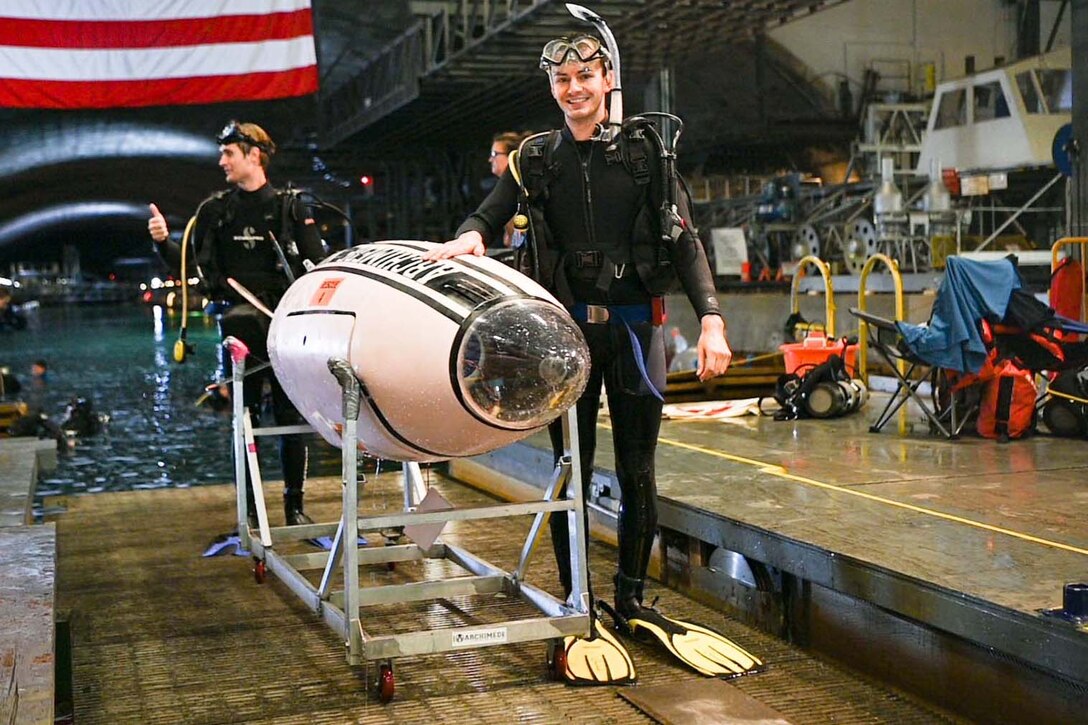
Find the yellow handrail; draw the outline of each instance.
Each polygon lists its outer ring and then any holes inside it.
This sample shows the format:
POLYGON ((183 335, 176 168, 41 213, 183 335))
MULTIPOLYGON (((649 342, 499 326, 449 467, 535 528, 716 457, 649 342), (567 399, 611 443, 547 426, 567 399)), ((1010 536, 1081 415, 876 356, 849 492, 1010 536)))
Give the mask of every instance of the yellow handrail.
MULTIPOLYGON (((864 312, 867 307, 866 302, 867 280, 877 262, 883 262, 892 275, 895 292, 895 320, 902 321, 905 315, 903 282, 897 261, 880 252, 871 256, 864 265, 859 276, 858 309, 864 312)), ((867 362, 869 337, 868 323, 859 319, 859 341, 858 362, 859 376, 867 388, 869 387, 867 362)), ((907 405, 900 408, 898 419, 899 435, 906 435, 908 427, 907 405)), ((900 358, 895 363, 901 377, 906 375, 906 361, 900 358)))
POLYGON ((798 263, 796 272, 792 278, 790 295, 791 305, 791 313, 800 313, 800 301, 797 294, 801 278, 804 276, 804 269, 806 264, 813 264, 820 272, 825 284, 825 327, 827 339, 835 339, 835 307, 833 286, 829 266, 815 255, 809 255, 802 258, 798 263))
MULTIPOLYGON (((892 276, 895 290, 895 317, 896 321, 902 321, 905 316, 903 284, 897 261, 881 253, 873 254, 865 263, 859 277, 858 303, 857 309, 863 312, 867 310, 866 297, 868 278, 877 262, 883 262, 888 269, 892 276)), ((863 320, 859 320, 859 343, 858 360, 859 376, 868 387, 868 324, 863 320)), ((899 360, 897 364, 901 373, 905 373, 905 361, 899 360)))
MULTIPOLYGON (((1088 245, 1088 237, 1063 237, 1054 242, 1052 246, 1052 264, 1051 268, 1052 274, 1057 270, 1060 260, 1059 253, 1062 247, 1068 245, 1077 244, 1081 245, 1081 261, 1086 259, 1086 245, 1088 245)), ((1079 312, 1079 321, 1084 322, 1086 319, 1086 310, 1084 293, 1083 292, 1080 299, 1079 312)))

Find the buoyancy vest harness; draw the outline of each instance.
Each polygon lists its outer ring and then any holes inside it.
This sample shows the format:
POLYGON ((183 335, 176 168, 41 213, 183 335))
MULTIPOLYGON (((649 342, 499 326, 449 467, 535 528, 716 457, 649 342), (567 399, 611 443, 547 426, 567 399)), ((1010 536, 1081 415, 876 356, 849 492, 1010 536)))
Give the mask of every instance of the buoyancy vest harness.
MULTIPOLYGON (((665 295, 676 287, 677 280, 672 251, 681 234, 698 235, 686 222, 678 207, 682 197, 690 210, 690 194, 675 168, 675 147, 683 128, 682 120, 672 114, 652 112, 630 117, 623 122, 620 135, 604 150, 607 163, 623 163, 637 186, 643 189, 643 203, 633 226, 633 239, 624 259, 602 258, 598 286, 604 289, 629 264, 633 266, 646 290, 653 296, 665 295), (666 143, 651 117, 667 118, 676 124, 677 130, 670 144, 666 143)), ((544 214, 550 184, 559 176, 555 152, 562 140, 562 131, 553 130, 527 137, 511 155, 510 164, 519 188, 517 213, 514 218, 515 233, 513 242, 517 268, 554 292, 561 301, 567 304, 573 301, 565 274, 566 257, 583 250, 558 250, 544 214)))

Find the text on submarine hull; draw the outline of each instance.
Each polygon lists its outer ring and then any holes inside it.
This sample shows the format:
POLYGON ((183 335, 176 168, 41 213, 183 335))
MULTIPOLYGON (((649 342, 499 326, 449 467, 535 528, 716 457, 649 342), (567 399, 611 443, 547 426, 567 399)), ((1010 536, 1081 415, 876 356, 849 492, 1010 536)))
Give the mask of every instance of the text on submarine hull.
POLYGON ((292 285, 276 309, 267 340, 272 366, 287 395, 310 424, 332 445, 340 447, 343 427, 342 390, 327 366, 328 358, 346 358, 363 388, 357 430, 360 447, 367 455, 388 460, 425 462, 477 455, 508 445, 548 424, 577 401, 586 384, 590 368, 588 348, 578 327, 549 292, 527 277, 492 258, 468 256, 432 262, 420 257, 436 244, 414 241, 391 241, 355 247, 332 255, 292 285))

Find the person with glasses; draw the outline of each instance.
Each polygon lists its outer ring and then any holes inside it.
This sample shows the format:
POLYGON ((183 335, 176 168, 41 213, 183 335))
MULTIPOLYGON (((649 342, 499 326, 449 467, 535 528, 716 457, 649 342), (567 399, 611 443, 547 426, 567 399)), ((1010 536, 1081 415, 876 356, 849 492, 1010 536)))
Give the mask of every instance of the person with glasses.
POLYGON ((508 167, 508 160, 510 152, 517 148, 524 135, 511 131, 504 131, 494 135, 491 146, 489 157, 491 172, 495 177, 502 177, 508 167))
MULTIPOLYGON (((276 147, 268 133, 256 124, 231 121, 218 136, 219 165, 230 188, 207 197, 197 208, 185 260, 188 270, 197 270, 205 284, 207 297, 224 303, 226 310, 218 321, 222 337, 234 336, 248 346, 254 366, 268 359, 267 340, 270 319, 226 281, 234 279, 269 309, 274 309, 294 277, 304 272, 304 260, 316 264, 326 255, 311 212, 293 193, 274 188, 266 174, 276 147)), ((308 452, 304 440, 298 435, 280 437, 280 456, 284 479, 284 508, 287 525, 310 523, 303 511, 303 494, 308 452)), ((243 384, 244 402, 255 420, 259 419, 263 386, 270 385, 273 417, 277 425, 294 425, 304 422, 269 368, 247 375, 243 384)), ((173 269, 181 269, 183 247, 171 239, 163 212, 152 202, 148 229, 158 251, 173 269)), ((257 528, 252 487, 247 470, 246 486, 250 527, 257 528)), ((229 355, 224 355, 224 365, 229 367, 229 355)))
MULTIPOLYGON (((504 131, 494 135, 491 146, 489 156, 490 170, 495 177, 500 178, 507 172, 510 153, 515 150, 526 135, 510 131, 504 131)), ((504 232, 501 239, 501 247, 506 248, 511 248, 514 231, 512 219, 504 225, 504 232)), ((494 247, 499 247, 499 243, 495 243, 494 247)))
MULTIPOLYGON (((595 449, 600 392, 603 382, 611 418, 616 473, 623 501, 618 517, 618 569, 615 578, 614 618, 623 633, 651 635, 684 662, 706 675, 739 674, 751 670, 759 661, 714 632, 667 617, 643 605, 644 585, 657 526, 655 459, 665 384, 662 266, 680 282, 700 321, 697 376, 703 381, 726 372, 732 357, 709 265, 700 241, 691 232, 690 212, 681 202, 675 238, 666 248, 652 194, 662 175, 654 165, 662 156, 650 143, 624 133, 609 137, 609 108, 605 101, 615 85, 611 52, 594 36, 580 35, 553 40, 544 47, 539 65, 547 73, 550 91, 565 119, 562 130, 526 138, 512 164, 519 174, 505 174, 485 201, 457 230, 456 238, 424 255, 433 260, 484 253, 486 244, 498 236, 515 210, 529 222, 526 243, 531 262, 521 266, 566 305, 586 338, 591 354, 591 374, 576 410, 584 489, 588 495, 595 449)), ((634 671, 604 639, 610 635, 596 618, 582 654, 578 643, 567 640, 565 679, 578 684, 633 681, 634 671)), ((572 591, 567 516, 551 516, 549 525, 565 595, 572 591)), ((550 428, 555 457, 563 450, 559 423, 550 428)))

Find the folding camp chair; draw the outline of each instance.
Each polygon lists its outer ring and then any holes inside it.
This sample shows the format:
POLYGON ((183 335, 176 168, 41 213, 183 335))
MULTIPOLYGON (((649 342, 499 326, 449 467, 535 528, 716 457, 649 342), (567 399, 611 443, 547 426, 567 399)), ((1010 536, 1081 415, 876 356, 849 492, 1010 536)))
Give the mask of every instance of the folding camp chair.
POLYGON ((938 409, 939 396, 935 393, 941 385, 942 369, 912 352, 894 320, 881 317, 851 307, 849 312, 860 320, 867 327, 869 344, 890 368, 897 379, 897 387, 880 413, 870 427, 870 432, 879 432, 907 401, 913 400, 928 420, 933 431, 937 431, 951 440, 958 438, 964 422, 957 413, 956 394, 954 389, 949 388, 947 405, 943 409, 938 409), (934 394, 932 404, 917 392, 924 382, 930 382, 934 394), (903 362, 905 370, 900 370, 899 362, 903 362))
POLYGON ((893 369, 900 385, 871 430, 877 432, 908 399, 916 401, 934 428, 949 438, 956 438, 967 416, 958 416, 956 392, 987 364, 1011 359, 1017 367, 1034 373, 1059 371, 1088 365, 1088 345, 1067 335, 1088 332, 1088 326, 1056 315, 1053 310, 1025 290, 1014 257, 985 262, 950 256, 927 325, 917 325, 880 318, 851 308, 851 313, 867 324, 872 345, 893 369), (934 385, 934 406, 928 406, 916 390, 928 377, 920 374, 928 370, 934 385), (909 369, 901 374, 893 361, 905 361, 909 369), (1060 330, 1066 337, 1054 334, 1060 330))

